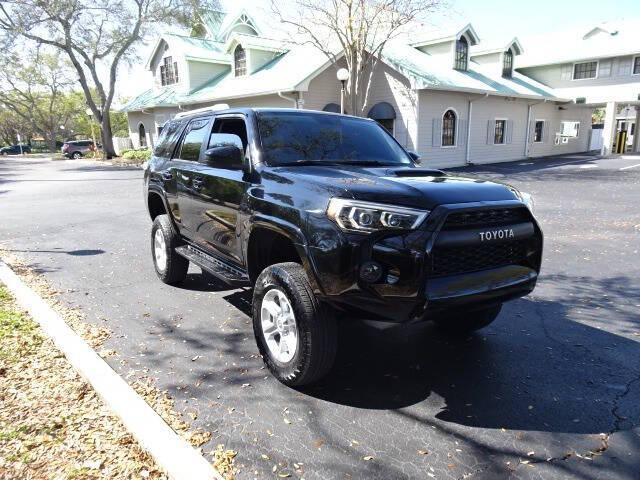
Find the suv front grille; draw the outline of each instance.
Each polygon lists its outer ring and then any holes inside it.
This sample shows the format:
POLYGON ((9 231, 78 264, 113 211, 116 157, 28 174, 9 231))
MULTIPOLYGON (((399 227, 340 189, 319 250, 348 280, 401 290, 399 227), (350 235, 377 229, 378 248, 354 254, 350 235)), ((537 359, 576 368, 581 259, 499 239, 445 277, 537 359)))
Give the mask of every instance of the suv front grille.
POLYGON ((436 277, 466 273, 509 265, 526 263, 530 239, 526 239, 494 244, 485 244, 450 247, 436 247, 433 252, 432 277, 436 277))
POLYGON ((449 214, 442 230, 456 230, 468 228, 503 225, 520 223, 530 221, 529 211, 523 207, 521 208, 498 208, 483 210, 476 210, 456 212, 449 214))

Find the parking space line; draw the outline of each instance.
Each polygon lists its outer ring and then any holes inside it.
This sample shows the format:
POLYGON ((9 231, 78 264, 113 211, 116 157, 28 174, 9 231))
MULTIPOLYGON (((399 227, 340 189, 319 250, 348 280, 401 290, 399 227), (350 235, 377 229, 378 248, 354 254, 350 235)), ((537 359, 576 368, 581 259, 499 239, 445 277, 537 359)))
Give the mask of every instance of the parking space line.
POLYGON ((640 167, 640 164, 636 164, 634 165, 628 166, 620 168, 621 171, 637 167, 640 167))

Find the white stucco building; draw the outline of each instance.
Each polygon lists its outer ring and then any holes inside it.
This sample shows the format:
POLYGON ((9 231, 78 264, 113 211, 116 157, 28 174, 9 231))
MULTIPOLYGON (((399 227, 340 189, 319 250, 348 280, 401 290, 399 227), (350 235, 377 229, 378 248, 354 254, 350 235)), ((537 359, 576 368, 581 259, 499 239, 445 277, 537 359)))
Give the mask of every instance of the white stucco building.
MULTIPOLYGON (((517 160, 527 158, 588 151, 590 146, 591 118, 594 107, 607 106, 605 152, 611 152, 617 109, 621 105, 637 105, 640 92, 640 41, 626 42, 616 50, 605 46, 612 32, 601 27, 577 35, 566 57, 551 51, 546 57, 540 44, 532 46, 515 38, 493 45, 483 44, 472 24, 439 30, 423 27, 408 38, 392 40, 384 51, 381 64, 375 73, 366 112, 390 130, 402 145, 422 156, 425 166, 444 167, 517 160), (596 76, 592 77, 593 54, 597 56, 596 76), (599 51, 591 51, 593 38, 598 38, 599 51)), ((206 35, 202 39, 169 34, 159 38, 147 63, 155 81, 147 90, 129 102, 124 108, 128 113, 130 133, 135 146, 153 146, 162 125, 177 112, 220 103, 232 106, 285 107, 337 111, 340 103, 340 85, 334 67, 323 54, 310 46, 291 45, 269 29, 269 22, 253 11, 238 8, 226 13, 214 12, 205 17, 206 35)))

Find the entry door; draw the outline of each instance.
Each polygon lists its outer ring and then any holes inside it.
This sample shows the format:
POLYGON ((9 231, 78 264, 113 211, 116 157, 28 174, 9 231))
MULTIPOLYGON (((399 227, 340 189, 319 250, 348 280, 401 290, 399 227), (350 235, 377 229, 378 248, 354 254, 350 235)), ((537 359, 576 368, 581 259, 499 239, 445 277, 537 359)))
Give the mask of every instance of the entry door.
POLYGON ((198 223, 197 213, 194 207, 194 199, 199 193, 201 186, 196 179, 202 176, 201 172, 203 165, 199 162, 206 142, 208 139, 209 127, 211 123, 211 117, 194 119, 188 125, 170 166, 171 175, 175 178, 176 190, 177 216, 175 211, 174 213, 181 225, 181 233, 188 238, 195 240, 198 223))
MULTIPOLYGON (((202 163, 194 179, 202 186, 194 194, 193 210, 195 214, 193 218, 198 221, 194 225, 196 241, 207 249, 213 249, 235 263, 241 264, 241 253, 238 226, 238 216, 243 200, 250 185, 245 179, 245 170, 239 167, 234 169, 218 167, 214 164, 202 163)), ((247 129, 244 117, 239 115, 216 117, 208 140, 207 149, 218 145, 233 143, 242 149, 243 156, 247 156, 247 129)))

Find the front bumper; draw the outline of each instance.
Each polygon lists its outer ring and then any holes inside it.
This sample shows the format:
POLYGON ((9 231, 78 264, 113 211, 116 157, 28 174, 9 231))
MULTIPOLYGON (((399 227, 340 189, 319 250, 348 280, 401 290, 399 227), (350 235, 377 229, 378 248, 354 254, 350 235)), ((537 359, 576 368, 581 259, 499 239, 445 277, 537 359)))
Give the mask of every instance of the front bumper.
POLYGON ((515 264, 502 264, 460 272, 442 273, 435 272, 435 259, 441 246, 470 250, 478 247, 478 228, 450 231, 443 229, 448 216, 454 212, 471 212, 489 209, 522 209, 522 203, 515 201, 447 205, 436 208, 419 230, 401 234, 371 236, 343 234, 330 222, 309 222, 317 227, 313 238, 323 241, 310 244, 309 251, 317 281, 321 289, 318 293, 329 303, 353 317, 365 319, 401 323, 425 320, 444 311, 479 308, 486 305, 500 303, 529 294, 534 289, 540 269, 542 250, 542 233, 531 213, 526 226, 521 222, 513 227, 516 236, 527 245, 526 258, 515 264), (376 261, 384 267, 386 273, 378 283, 366 283, 359 276, 359 267, 366 261, 376 261))

